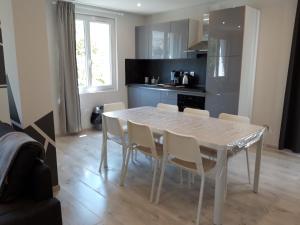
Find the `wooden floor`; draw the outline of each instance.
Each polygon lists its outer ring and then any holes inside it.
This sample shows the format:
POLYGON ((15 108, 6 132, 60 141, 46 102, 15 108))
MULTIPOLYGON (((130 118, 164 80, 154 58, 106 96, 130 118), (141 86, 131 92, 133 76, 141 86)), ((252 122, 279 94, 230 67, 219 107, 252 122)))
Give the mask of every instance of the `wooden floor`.
MULTIPOLYGON (((150 161, 140 154, 137 161, 130 164, 124 188, 118 185, 121 165, 121 147, 113 143, 108 143, 108 154, 109 170, 105 173, 100 175, 98 171, 101 142, 101 132, 89 131, 77 136, 57 138, 57 150, 60 190, 55 196, 61 200, 64 225, 178 225, 195 224, 196 209, 199 193, 200 178, 196 178, 195 184, 189 189, 186 180, 182 186, 179 182, 179 178, 177 169, 170 166, 167 170, 161 196, 161 201, 159 205, 150 204, 148 200, 152 175, 150 161)), ((225 206, 224 225, 300 225, 300 156, 268 149, 264 149, 262 163, 259 195, 252 192, 252 185, 247 184, 247 177, 245 156, 242 152, 229 162, 229 178, 228 194, 225 206)), ((214 178, 207 178, 205 187, 202 217, 202 225, 212 225, 214 186, 214 178)), ((252 149, 250 153, 251 173, 253 178, 255 153, 252 149)))

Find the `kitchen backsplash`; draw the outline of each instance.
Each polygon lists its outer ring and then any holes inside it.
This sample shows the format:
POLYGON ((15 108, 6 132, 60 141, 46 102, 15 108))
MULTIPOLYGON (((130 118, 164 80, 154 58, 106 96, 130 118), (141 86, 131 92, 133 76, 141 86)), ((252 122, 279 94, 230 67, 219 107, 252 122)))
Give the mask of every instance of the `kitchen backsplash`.
POLYGON ((195 73, 194 82, 193 86, 205 87, 207 57, 204 55, 203 57, 192 59, 126 59, 125 62, 126 84, 144 83, 144 77, 148 77, 151 79, 152 76, 160 78, 159 83, 170 83, 171 75, 171 71, 176 70, 184 71, 189 72, 194 71, 195 73))

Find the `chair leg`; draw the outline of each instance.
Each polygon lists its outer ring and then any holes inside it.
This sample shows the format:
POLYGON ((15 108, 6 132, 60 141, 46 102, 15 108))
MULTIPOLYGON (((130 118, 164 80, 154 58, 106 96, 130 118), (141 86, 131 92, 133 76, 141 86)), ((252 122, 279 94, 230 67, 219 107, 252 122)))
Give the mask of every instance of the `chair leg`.
POLYGON ((249 184, 251 184, 251 180, 250 169, 249 158, 248 149, 245 149, 246 155, 247 165, 248 179, 249 184))
POLYGON ((134 163, 134 150, 132 150, 131 158, 131 162, 134 163))
POLYGON ((154 190, 156 181, 156 177, 158 165, 158 160, 155 160, 154 165, 154 172, 152 180, 152 184, 150 198, 150 202, 153 202, 154 190))
POLYGON ((158 204, 159 202, 161 190, 164 177, 166 162, 166 160, 164 159, 162 159, 162 163, 161 170, 160 178, 157 192, 155 204, 158 204))
POLYGON ((191 176, 192 176, 190 171, 189 173, 188 171, 188 187, 190 190, 191 186, 191 176))
POLYGON ((226 171, 227 171, 225 175, 225 190, 224 195, 224 199, 225 201, 227 197, 228 187, 228 162, 227 160, 226 167, 226 171))
POLYGON ((99 172, 101 173, 104 161, 105 153, 103 149, 101 152, 100 161, 99 172))
POLYGON ((126 156, 126 159, 124 167, 122 170, 122 172, 120 182, 120 186, 124 186, 124 181, 127 173, 128 167, 128 165, 130 157, 132 150, 131 148, 128 148, 126 156))
POLYGON ((121 176, 122 176, 125 164, 126 157, 127 151, 127 149, 125 145, 122 145, 122 157, 123 155, 122 159, 122 163, 121 176))
POLYGON ((182 168, 179 167, 180 181, 181 186, 183 183, 183 172, 182 168))
POLYGON ((202 174, 201 179, 201 184, 200 189, 199 200, 198 204, 197 213, 196 225, 199 225, 200 224, 201 214, 202 204, 203 198, 204 186, 205 180, 205 176, 206 175, 202 174))

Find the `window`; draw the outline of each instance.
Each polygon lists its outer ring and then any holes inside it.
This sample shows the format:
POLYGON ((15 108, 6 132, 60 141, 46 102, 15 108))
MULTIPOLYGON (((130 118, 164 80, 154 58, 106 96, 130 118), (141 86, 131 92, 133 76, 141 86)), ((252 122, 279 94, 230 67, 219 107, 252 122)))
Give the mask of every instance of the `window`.
POLYGON ((100 91, 115 88, 116 79, 115 56, 115 34, 114 21, 113 19, 90 16, 76 15, 76 51, 78 75, 78 82, 80 93, 100 91))

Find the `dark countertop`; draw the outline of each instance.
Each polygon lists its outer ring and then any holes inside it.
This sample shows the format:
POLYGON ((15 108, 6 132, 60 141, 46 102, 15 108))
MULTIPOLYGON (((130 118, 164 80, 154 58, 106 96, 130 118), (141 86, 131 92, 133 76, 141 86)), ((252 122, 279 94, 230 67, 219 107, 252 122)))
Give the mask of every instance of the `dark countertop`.
POLYGON ((141 84, 127 84, 127 86, 132 87, 139 87, 151 89, 163 90, 170 91, 176 91, 180 93, 193 94, 203 96, 205 96, 206 92, 205 92, 204 88, 198 87, 200 88, 194 88, 182 87, 170 86, 172 85, 164 86, 159 85, 141 84))

